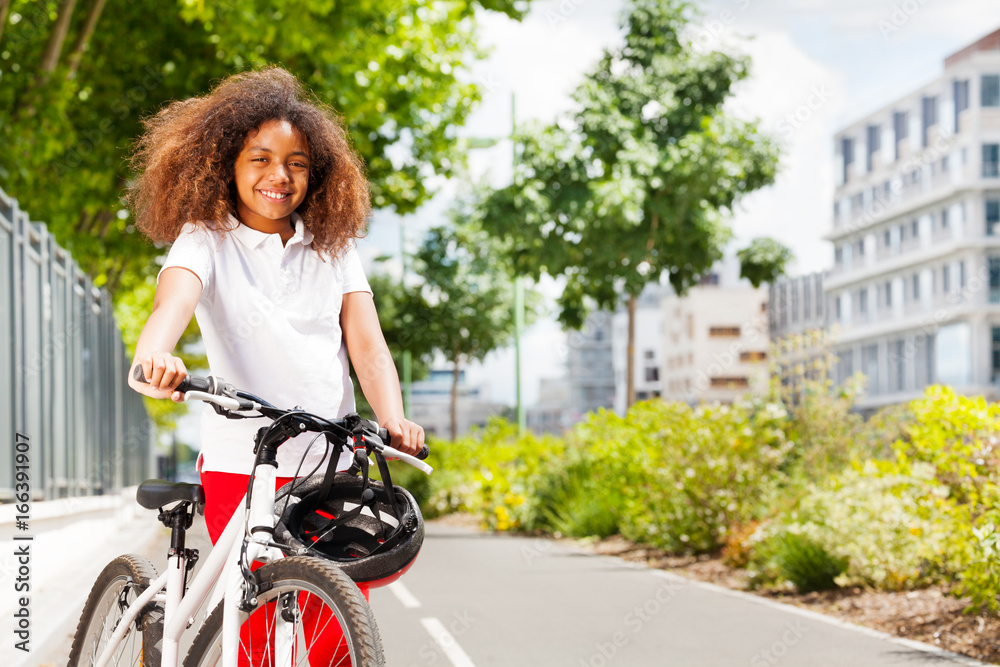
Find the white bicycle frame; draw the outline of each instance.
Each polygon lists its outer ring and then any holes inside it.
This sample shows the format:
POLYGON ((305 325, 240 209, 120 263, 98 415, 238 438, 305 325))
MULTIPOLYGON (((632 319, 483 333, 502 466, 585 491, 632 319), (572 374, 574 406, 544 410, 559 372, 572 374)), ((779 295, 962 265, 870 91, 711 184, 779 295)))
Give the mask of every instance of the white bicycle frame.
MULTIPOLYGON (((266 545, 272 537, 263 527, 274 528, 273 517, 276 471, 273 466, 262 464, 256 467, 250 511, 245 512, 246 495, 241 501, 220 538, 205 559, 197 576, 192 580, 186 594, 184 588, 187 559, 183 554, 170 555, 166 569, 126 610, 95 666, 105 667, 141 610, 151 601, 164 603, 164 623, 161 666, 176 667, 180 664, 179 646, 180 638, 194 623, 196 613, 205 601, 210 600, 204 615, 209 615, 221 599, 225 599, 223 620, 222 667, 237 667, 238 659, 240 624, 238 602, 242 598, 244 581, 240 561, 246 524, 256 527, 247 544, 247 560, 267 563, 284 556, 281 550, 266 545), (224 586, 214 586, 221 576, 224 586)), ((278 616, 275 638, 275 651, 279 665, 291 665, 291 623, 285 622, 278 616)))
MULTIPOLYGON (((247 541, 247 564, 257 561, 267 563, 285 556, 280 549, 268 546, 273 534, 276 474, 277 470, 274 466, 262 463, 255 466, 250 509, 246 510, 246 495, 241 501, 218 541, 204 560, 198 575, 191 581, 186 594, 184 590, 187 559, 184 553, 169 555, 167 569, 127 608, 97 662, 95 667, 105 667, 142 609, 151 601, 164 603, 164 624, 161 667, 176 667, 180 665, 179 642, 184 632, 194 625, 196 613, 208 597, 209 603, 205 611, 206 618, 223 598, 222 667, 238 667, 240 623, 238 603, 243 597, 244 581, 240 561, 246 531, 250 525, 255 529, 247 541), (221 576, 224 586, 214 586, 221 576)), ((283 620, 280 613, 275 623, 275 666, 291 667, 294 647, 293 624, 283 620)), ((215 403, 231 409, 239 409, 236 399, 188 390, 184 400, 195 399, 215 403)), ((386 456, 395 457, 429 474, 432 469, 423 461, 385 445, 383 452, 386 456)))

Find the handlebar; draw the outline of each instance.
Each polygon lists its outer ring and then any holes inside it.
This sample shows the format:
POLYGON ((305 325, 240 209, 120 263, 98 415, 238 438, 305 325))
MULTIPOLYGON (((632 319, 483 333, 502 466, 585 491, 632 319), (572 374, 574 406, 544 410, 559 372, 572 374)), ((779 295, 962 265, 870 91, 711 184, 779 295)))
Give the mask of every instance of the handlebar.
MULTIPOLYGON (((200 376, 188 375, 174 390, 185 394, 185 400, 194 399, 212 403, 230 411, 257 411, 273 419, 293 411, 279 409, 256 396, 239 390, 215 376, 200 376)), ((432 470, 423 461, 429 454, 429 447, 425 444, 416 456, 410 455, 393 448, 388 444, 391 440, 388 430, 380 427, 375 421, 363 420, 380 442, 374 445, 386 456, 395 457, 428 473, 432 470)), ((133 379, 138 382, 148 384, 141 365, 136 365, 133 371, 133 379)), ((338 421, 331 422, 324 419, 319 420, 329 425, 339 425, 338 421)))

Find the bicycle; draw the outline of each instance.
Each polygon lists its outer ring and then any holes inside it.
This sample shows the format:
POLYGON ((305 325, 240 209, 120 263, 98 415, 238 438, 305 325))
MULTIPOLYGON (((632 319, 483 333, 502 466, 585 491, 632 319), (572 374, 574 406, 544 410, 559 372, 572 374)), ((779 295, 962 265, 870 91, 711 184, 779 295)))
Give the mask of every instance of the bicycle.
MULTIPOLYGON (((200 555, 185 546, 185 535, 197 512, 204 513, 204 492, 201 485, 148 480, 140 485, 136 497, 142 507, 159 510, 158 520, 172 530, 166 572, 158 575, 149 560, 132 554, 118 557, 101 572, 84 606, 70 652, 69 667, 123 665, 178 666, 180 637, 194 624, 196 614, 208 598, 206 617, 183 663, 184 667, 233 667, 255 647, 273 667, 309 664, 310 654, 321 650, 339 660, 335 664, 376 667, 385 663, 373 613, 354 581, 387 584, 412 564, 423 538, 423 521, 415 501, 404 488, 392 485, 385 457, 397 458, 429 474, 433 470, 425 462, 427 447, 416 458, 388 446, 388 432, 354 414, 332 421, 296 408, 284 411, 215 377, 188 376, 178 387, 186 400, 203 400, 227 418, 270 418, 270 424, 259 429, 254 440, 256 456, 248 492, 194 579, 187 579, 200 555), (330 464, 321 476, 316 469, 275 490, 277 448, 291 437, 306 432, 316 433, 310 447, 323 435, 330 464), (335 472, 342 451, 354 456, 348 472, 335 472), (368 479, 370 456, 375 458, 384 483, 368 479), (267 636, 263 648, 256 631, 248 632, 251 623, 267 636), (339 518, 321 509, 334 501, 339 518), (252 571, 254 561, 265 564, 252 571)), ((141 368, 136 368, 134 379, 145 382, 141 368)))

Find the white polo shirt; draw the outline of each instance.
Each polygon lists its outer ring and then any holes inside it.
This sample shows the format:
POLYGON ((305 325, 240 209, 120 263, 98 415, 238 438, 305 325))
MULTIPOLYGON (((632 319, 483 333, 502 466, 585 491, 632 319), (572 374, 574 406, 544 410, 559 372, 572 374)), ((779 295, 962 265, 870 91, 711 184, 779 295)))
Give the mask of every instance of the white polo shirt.
MULTIPOLYGON (((340 322, 343 295, 350 292, 371 291, 354 245, 335 260, 321 257, 311 245, 313 235, 294 213, 295 235, 283 246, 279 235, 260 232, 229 218, 238 227, 225 235, 188 223, 172 246, 162 268, 183 267, 198 275, 203 287, 195 313, 202 333, 211 372, 239 388, 255 394, 281 408, 301 407, 326 418, 337 418, 356 409, 340 322)), ((266 418, 229 420, 209 409, 203 411, 201 470, 250 474, 254 460, 253 435, 270 421, 266 418)), ((316 434, 305 434, 283 444, 278 451, 278 476, 293 476, 305 453, 300 474, 308 474, 322 459, 326 443, 321 436, 307 453, 307 446, 316 434)))

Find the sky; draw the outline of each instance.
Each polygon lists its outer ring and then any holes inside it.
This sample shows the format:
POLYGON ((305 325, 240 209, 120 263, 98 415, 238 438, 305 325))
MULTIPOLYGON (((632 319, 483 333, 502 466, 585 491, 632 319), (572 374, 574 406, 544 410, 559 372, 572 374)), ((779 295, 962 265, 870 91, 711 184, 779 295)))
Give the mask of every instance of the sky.
MULTIPOLYGON (((697 45, 747 53, 753 61, 751 78, 739 85, 729 109, 744 118, 760 118, 762 129, 778 139, 784 152, 776 184, 742 199, 731 220, 736 248, 757 236, 768 235, 791 247, 796 257, 788 272, 793 276, 832 266, 832 246, 821 237, 830 228, 833 190, 833 136, 836 131, 941 75, 944 57, 1000 27, 1000 1, 986 0, 708 0, 699 3, 704 18, 691 34, 697 45)), ((470 137, 504 137, 511 129, 511 94, 515 94, 517 122, 534 119, 549 123, 571 107, 570 93, 606 48, 612 48, 622 40, 618 22, 625 0, 537 0, 522 23, 488 13, 481 18, 481 40, 491 51, 489 57, 472 68, 471 75, 483 88, 483 101, 458 134, 470 137)), ((565 337, 549 315, 530 328, 523 341, 523 395, 528 406, 537 400, 539 379, 564 375, 565 337)), ((469 382, 489 385, 494 401, 514 403, 513 351, 505 348, 468 370, 469 382)), ((410 250, 416 249, 422 230, 445 221, 444 213, 461 185, 455 182, 439 182, 440 192, 430 203, 402 221, 410 250)), ((501 187, 510 180, 511 143, 503 141, 494 148, 472 151, 470 166, 473 176, 501 187)), ((359 248, 364 258, 400 253, 400 217, 382 211, 374 218, 369 235, 359 248)), ((538 289, 551 297, 559 287, 547 280, 538 289)))

